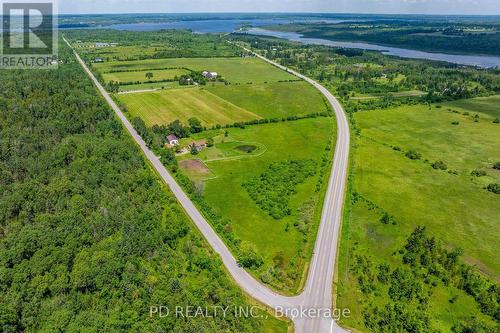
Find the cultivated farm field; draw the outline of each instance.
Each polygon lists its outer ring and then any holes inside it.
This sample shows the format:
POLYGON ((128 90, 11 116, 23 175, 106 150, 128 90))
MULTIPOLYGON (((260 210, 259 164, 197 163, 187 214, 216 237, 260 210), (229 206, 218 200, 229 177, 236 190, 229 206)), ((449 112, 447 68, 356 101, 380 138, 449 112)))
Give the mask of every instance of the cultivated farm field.
POLYGON ((196 87, 191 88, 162 90, 150 92, 145 92, 119 95, 119 100, 126 105, 132 117, 139 117, 143 119, 148 126, 157 125, 165 125, 176 120, 186 123, 190 118, 195 117, 201 120, 205 126, 212 126, 218 124, 225 124, 253 120, 262 118, 257 115, 235 105, 211 93, 209 90, 196 87))
POLYGON ((277 118, 315 113, 319 112, 326 111, 327 107, 320 93, 309 84, 302 81, 296 82, 281 82, 265 84, 239 85, 224 86, 222 85, 207 86, 207 89, 213 93, 235 104, 264 118, 277 118))
POLYGON ((251 57, 247 58, 235 57, 229 58, 183 58, 161 59, 151 59, 132 61, 107 62, 94 65, 97 70, 102 73, 119 70, 130 70, 143 71, 168 68, 187 68, 194 71, 202 71, 206 70, 219 73, 223 77, 232 84, 262 83, 267 82, 273 82, 295 80, 295 77, 268 64, 256 58, 251 57))
MULTIPOLYGON (((329 111, 322 96, 311 86, 304 81, 276 82, 280 79, 294 77, 258 59, 252 58, 207 58, 208 64, 201 64, 202 59, 167 59, 112 63, 105 63, 96 67, 101 71, 129 68, 135 72, 104 73, 104 79, 109 80, 123 80, 146 79, 145 74, 150 71, 155 74, 154 67, 167 68, 164 66, 185 66, 192 69, 194 62, 199 69, 208 68, 223 67, 230 76, 225 76, 230 82, 234 80, 244 82, 260 82, 249 84, 235 84, 209 83, 205 86, 192 87, 188 89, 170 89, 180 87, 177 82, 157 83, 148 83, 123 86, 119 89, 126 91, 149 89, 161 89, 153 92, 144 92, 118 95, 119 100, 126 105, 132 116, 140 116, 148 126, 156 125, 165 125, 176 120, 186 123, 188 119, 195 117, 201 120, 204 126, 224 125, 260 119, 280 118, 294 116, 303 116, 308 114, 329 111), (263 83, 265 78, 271 79, 269 83, 263 83), (229 66, 224 67, 225 61, 229 66), (120 64, 126 64, 122 68, 120 64)), ((157 70, 162 73, 166 70, 157 70)))

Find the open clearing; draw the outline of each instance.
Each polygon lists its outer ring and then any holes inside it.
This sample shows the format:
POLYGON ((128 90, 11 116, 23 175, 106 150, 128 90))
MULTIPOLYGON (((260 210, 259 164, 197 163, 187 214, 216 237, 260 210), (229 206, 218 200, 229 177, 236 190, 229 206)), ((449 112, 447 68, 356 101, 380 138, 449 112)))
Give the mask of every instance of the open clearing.
POLYGON ((206 89, 198 88, 190 89, 174 89, 140 93, 119 95, 119 100, 126 105, 132 117, 141 117, 148 126, 166 124, 176 120, 186 123, 191 117, 196 117, 202 121, 203 125, 209 126, 260 119, 259 116, 235 105, 213 94, 206 89))
POLYGON ((298 115, 304 115, 328 110, 322 97, 317 90, 308 83, 300 81, 301 82, 285 82, 265 84, 258 84, 235 86, 222 86, 224 85, 207 86, 208 90, 234 104, 239 106, 264 118, 277 118, 298 115))
MULTIPOLYGON (((462 248, 464 252, 463 258, 494 279, 499 275, 500 267, 496 245, 500 236, 498 221, 500 214, 499 196, 484 189, 485 184, 500 181, 500 171, 492 169, 492 164, 500 159, 500 125, 493 123, 494 108, 498 106, 499 96, 443 104, 441 108, 423 106, 409 106, 383 111, 360 112, 355 114, 356 123, 361 130, 354 156, 355 163, 353 191, 390 214, 397 221, 396 225, 380 223, 381 213, 361 200, 352 205, 350 213, 344 224, 339 267, 339 307, 353 309, 352 317, 343 321, 349 327, 363 328, 363 296, 355 276, 349 270, 356 254, 368 256, 377 265, 383 262, 399 265, 393 254, 402 247, 408 235, 418 226, 426 226, 430 234, 451 248, 462 248), (421 160, 411 160, 405 156, 405 151, 415 150, 422 154, 421 160), (448 171, 434 169, 430 164, 439 160, 447 165, 448 171), (471 170, 486 171, 486 177, 471 177, 471 170), (476 123, 473 116, 477 113, 481 116, 476 123), (470 114, 462 114, 466 109, 470 114), (460 111, 459 114, 448 109, 460 111)), ((430 306, 439 310, 434 311, 433 325, 443 331, 450 331, 455 319, 479 312, 477 304, 471 297, 456 289, 439 286, 430 300, 430 306), (459 295, 458 302, 448 302, 455 294, 459 295)))
POLYGON ((196 182, 214 177, 214 175, 211 171, 201 160, 195 159, 187 159, 179 162, 179 166, 182 171, 195 182, 196 182))
MULTIPOLYGON (((290 204, 293 214, 280 220, 275 220, 252 200, 242 184, 252 178, 259 176, 266 171, 271 163, 289 160, 298 160, 311 159, 320 164, 328 142, 332 141, 335 135, 334 118, 319 118, 264 125, 250 126, 245 129, 230 129, 226 144, 236 147, 246 144, 266 148, 265 153, 258 155, 259 148, 250 154, 258 154, 249 158, 247 153, 240 152, 241 158, 205 162, 218 178, 206 180, 203 196, 207 202, 225 217, 231 220, 235 235, 242 240, 253 243, 258 254, 264 258, 264 265, 255 274, 259 276, 276 264, 276 258, 281 258, 282 269, 293 276, 281 282, 271 281, 271 285, 284 291, 296 291, 304 266, 309 259, 311 248, 315 238, 324 189, 319 193, 314 192, 319 176, 314 176, 299 186, 297 194, 293 195, 290 204), (293 226, 298 218, 297 209, 312 200, 318 202, 314 213, 312 231, 306 237, 293 226)), ((197 158, 209 158, 213 155, 207 150, 206 155, 200 154, 197 158)))
POLYGON ((207 70, 220 73, 220 75, 233 84, 274 82, 290 80, 297 80, 294 76, 278 69, 256 58, 175 58, 171 59, 151 59, 135 61, 129 61, 111 62, 95 64, 95 68, 102 73, 106 73, 115 70, 131 70, 142 71, 167 68, 187 68, 191 70, 198 71, 207 70))

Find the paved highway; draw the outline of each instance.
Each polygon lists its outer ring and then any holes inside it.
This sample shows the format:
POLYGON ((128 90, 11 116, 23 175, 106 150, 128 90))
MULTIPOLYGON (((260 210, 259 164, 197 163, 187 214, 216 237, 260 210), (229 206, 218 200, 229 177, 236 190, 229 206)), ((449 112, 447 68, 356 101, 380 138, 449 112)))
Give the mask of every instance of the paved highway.
MULTIPOLYGON (((117 105, 92 73, 78 54, 74 51, 79 62, 107 102, 111 107, 162 179, 169 187, 186 212, 206 239, 215 252, 219 254, 226 268, 241 288, 250 296, 278 312, 282 312, 295 322, 295 333, 319 333, 348 332, 339 327, 333 319, 327 315, 332 306, 332 288, 338 241, 346 183, 348 164, 350 136, 347 118, 340 104, 330 92, 315 81, 256 54, 260 58, 310 83, 320 91, 329 101, 336 113, 338 125, 338 137, 331 175, 314 252, 305 289, 300 295, 293 297, 288 297, 280 295, 263 285, 255 279, 246 271, 238 266, 237 261, 223 242, 163 165, 160 160, 147 146, 117 105)), ((65 38, 66 43, 71 46, 65 38)))

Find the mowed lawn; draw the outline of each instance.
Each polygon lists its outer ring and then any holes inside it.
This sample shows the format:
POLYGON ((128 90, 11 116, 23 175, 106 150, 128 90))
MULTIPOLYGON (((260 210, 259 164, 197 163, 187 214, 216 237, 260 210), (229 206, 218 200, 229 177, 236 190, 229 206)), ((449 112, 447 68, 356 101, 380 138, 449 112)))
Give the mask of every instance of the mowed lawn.
POLYGON ((184 69, 166 69, 162 70, 148 70, 142 71, 124 72, 106 73, 102 74, 105 81, 110 82, 112 81, 121 83, 132 82, 144 82, 151 81, 172 80, 175 78, 189 73, 189 71, 184 69), (146 76, 146 73, 152 73, 153 77, 149 80, 146 76))
POLYGON ((220 75, 233 84, 261 83, 268 82, 274 82, 297 79, 292 75, 287 73, 257 58, 184 58, 162 59, 151 59, 135 61, 130 61, 108 62, 99 64, 95 64, 96 69, 103 74, 115 70, 131 70, 142 71, 167 68, 178 68, 182 67, 197 71, 202 71, 206 70, 219 73, 220 75))
POLYGON ((259 119, 259 116, 235 105, 213 94, 205 89, 195 87, 187 89, 180 89, 160 90, 152 92, 148 92, 118 95, 119 100, 126 105, 132 117, 139 117, 143 119, 148 126, 166 124, 178 120, 186 124, 189 119, 193 117, 200 119, 205 126, 212 126, 218 124, 224 124, 259 119))
MULTIPOLYGON (((385 225, 380 222, 381 212, 371 209, 361 200, 352 206, 352 210, 344 226, 341 246, 339 275, 340 291, 338 301, 341 308, 348 307, 354 314, 343 322, 351 327, 363 328, 362 305, 363 294, 359 291, 355 275, 348 272, 355 254, 367 255, 377 265, 383 262, 390 262, 396 266, 402 263, 392 255, 403 247, 407 236, 418 226, 426 226, 429 232, 448 248, 462 248, 464 252, 463 258, 470 264, 475 265, 493 279, 498 279, 500 271, 497 244, 500 234, 498 224, 500 213, 499 196, 484 189, 486 184, 500 181, 500 171, 492 169, 493 162, 500 161, 500 124, 493 124, 492 112, 482 112, 486 106, 497 103, 498 97, 443 104, 441 108, 422 106, 407 106, 389 110, 362 112, 355 114, 355 119, 361 131, 354 154, 355 166, 354 191, 377 205, 396 219, 397 225, 385 225), (433 169, 430 164, 439 160, 443 161, 453 173, 433 169), (422 160, 411 160, 406 157, 404 151, 415 150, 422 154, 422 160), (485 171, 488 175, 478 178, 471 176, 471 171, 476 169, 485 171), (479 112, 479 121, 475 122, 473 116, 479 112), (455 113, 447 109, 456 110, 461 105, 460 113, 455 113), (465 108, 471 115, 462 115, 465 108), (394 146, 400 147, 403 151, 394 150, 394 146)), ((479 314, 477 303, 463 292, 439 286, 430 302, 433 318, 433 326, 443 331, 448 331, 457 319, 479 314), (458 291, 460 296, 455 303, 448 302, 458 291)))
MULTIPOLYGON (((282 290, 288 291, 297 289, 305 265, 309 260, 310 251, 316 236, 316 231, 309 234, 305 243, 303 235, 293 226, 297 218, 297 209, 310 199, 318 199, 317 212, 321 210, 322 203, 321 194, 314 192, 318 176, 311 177, 306 183, 299 185, 297 194, 293 195, 290 203, 293 213, 281 220, 275 220, 259 207, 250 197, 242 184, 250 179, 261 175, 272 163, 293 160, 311 159, 320 164, 326 146, 335 136, 334 118, 321 117, 290 122, 251 126, 244 129, 229 129, 229 135, 231 140, 265 147, 265 153, 240 159, 233 159, 205 162, 216 177, 205 182, 204 196, 207 202, 225 217, 231 220, 235 235, 242 240, 254 244, 257 251, 264 259, 265 265, 255 274, 259 275, 273 265, 273 258, 280 254, 284 257, 285 270, 292 271, 298 275, 293 284, 274 286, 282 290)), ((313 223, 317 226, 319 219, 315 219, 313 223)))
POLYGON ((324 102, 322 95, 311 85, 302 81, 297 82, 284 82, 264 84, 240 85, 222 86, 224 85, 207 86, 208 90, 226 100, 258 115, 264 118, 278 118, 299 115, 303 115, 326 111, 327 107, 324 102))

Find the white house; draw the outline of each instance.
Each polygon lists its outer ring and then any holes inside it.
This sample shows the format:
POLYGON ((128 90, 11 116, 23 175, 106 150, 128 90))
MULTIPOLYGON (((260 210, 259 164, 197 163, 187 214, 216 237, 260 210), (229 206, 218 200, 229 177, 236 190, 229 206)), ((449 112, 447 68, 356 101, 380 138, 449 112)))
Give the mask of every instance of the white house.
POLYGON ((204 71, 202 74, 204 77, 210 80, 214 80, 217 79, 218 75, 218 74, 219 73, 215 72, 204 71))
POLYGON ((172 146, 176 146, 179 145, 179 139, 173 134, 169 135, 167 137, 168 144, 172 146))

